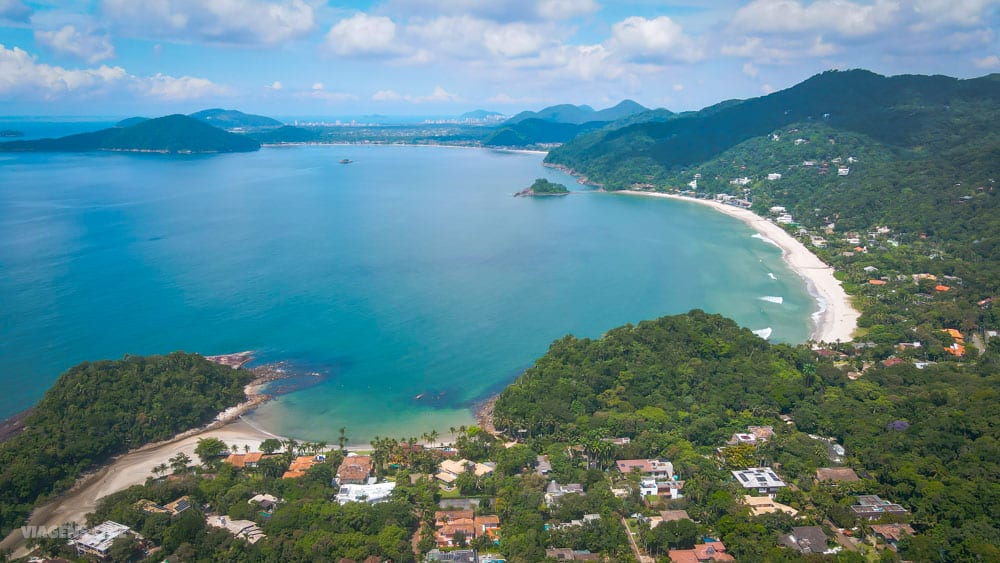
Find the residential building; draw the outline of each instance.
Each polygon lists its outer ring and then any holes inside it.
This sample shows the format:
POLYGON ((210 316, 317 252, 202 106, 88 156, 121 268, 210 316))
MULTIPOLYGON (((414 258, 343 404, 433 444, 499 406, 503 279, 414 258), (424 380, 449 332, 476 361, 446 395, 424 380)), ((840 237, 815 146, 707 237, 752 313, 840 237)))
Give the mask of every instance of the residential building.
POLYGON ((438 549, 433 549, 426 554, 425 562, 435 562, 439 561, 453 563, 479 563, 476 558, 476 553, 472 550, 464 550, 442 551, 438 549))
POLYGON ((359 455, 347 455, 339 467, 336 474, 336 484, 343 485, 351 484, 356 485, 366 484, 373 471, 373 461, 371 456, 359 455))
POLYGON ((185 495, 168 504, 160 506, 152 501, 146 499, 142 499, 135 504, 141 510, 149 514, 168 514, 173 517, 183 512, 191 507, 190 498, 185 495))
POLYGON ((772 469, 761 467, 742 470, 737 470, 731 472, 738 482, 746 489, 755 490, 759 493, 773 496, 778 490, 786 485, 776 474, 772 469))
POLYGON ((913 529, 909 524, 892 523, 894 524, 873 524, 870 527, 875 537, 883 540, 891 550, 897 551, 898 547, 898 543, 903 537, 916 535, 913 529))
POLYGON ((285 471, 282 477, 284 479, 299 478, 305 475, 308 470, 314 465, 325 461, 325 456, 317 455, 315 456, 299 456, 292 460, 287 471, 285 471))
POLYGON ((585 494, 582 485, 577 483, 565 484, 561 484, 553 480, 548 485, 544 497, 546 505, 551 506, 557 502, 562 497, 567 494, 585 494))
POLYGON ((837 468, 818 468, 816 471, 816 480, 819 482, 856 482, 860 480, 853 469, 845 467, 839 467, 837 468))
POLYGON ((599 514, 593 513, 595 514, 584 514, 582 519, 574 519, 569 521, 556 524, 548 525, 546 529, 553 530, 565 529, 566 528, 583 526, 591 522, 600 520, 601 518, 599 514))
POLYGON ((661 459, 631 459, 627 460, 616 460, 616 466, 622 474, 627 475, 633 471, 638 470, 642 476, 660 479, 672 479, 674 475, 673 466, 671 462, 661 459))
POLYGON ((804 554, 819 554, 826 553, 828 549, 827 545, 828 539, 822 527, 818 526, 809 526, 805 527, 793 527, 791 534, 781 536, 779 543, 796 550, 804 554))
POLYGON ((68 543, 75 547, 79 555, 83 556, 90 555, 103 559, 108 556, 110 548, 116 539, 126 534, 134 534, 129 527, 112 521, 106 521, 94 527, 83 530, 68 543))
POLYGON ((767 179, 772 181, 779 180, 782 178, 782 174, 778 173, 770 173, 767 175, 767 179))
POLYGON ((887 514, 905 514, 909 512, 900 505, 891 502, 874 495, 857 496, 858 504, 851 507, 858 517, 873 520, 877 519, 887 514))
POLYGON ((693 549, 685 550, 674 549, 669 551, 669 558, 672 563, 696 563, 714 561, 735 561, 734 557, 725 552, 726 548, 722 542, 709 542, 707 543, 695 545, 693 549))
POLYGON ((341 485, 338 493, 334 498, 341 505, 351 502, 366 502, 373 504, 384 501, 389 499, 396 485, 395 481, 386 483, 370 484, 347 484, 341 485))
POLYGON ((796 516, 799 512, 791 507, 775 501, 769 496, 762 497, 749 495, 743 495, 742 502, 750 508, 751 512, 754 516, 759 516, 776 512, 783 512, 792 516, 796 516))
POLYGON ((234 536, 245 540, 252 544, 266 537, 263 531, 254 522, 247 520, 233 520, 226 516, 220 516, 216 515, 206 517, 206 523, 210 526, 225 529, 230 532, 234 536))
POLYGON ((548 548, 546 551, 546 559, 555 559, 561 561, 602 561, 599 554, 592 553, 586 550, 573 550, 569 548, 548 548))
POLYGON ((261 459, 265 457, 262 452, 251 452, 242 454, 236 453, 228 455, 224 462, 225 463, 239 469, 248 468, 253 468, 257 467, 261 459))
POLYGON ((536 473, 540 475, 545 476, 549 474, 552 470, 551 464, 547 455, 538 455, 536 459, 536 473))
POLYGON ((475 463, 465 459, 457 460, 446 459, 439 464, 439 471, 434 477, 449 486, 463 473, 471 472, 478 477, 483 477, 495 471, 495 464, 475 463))
POLYGON ((268 512, 272 512, 279 502, 279 499, 269 494, 258 494, 248 499, 248 504, 252 504, 256 503, 260 508, 268 512))
POLYGON ((850 168, 848 167, 839 167, 838 170, 838 176, 848 176, 850 172, 850 168))

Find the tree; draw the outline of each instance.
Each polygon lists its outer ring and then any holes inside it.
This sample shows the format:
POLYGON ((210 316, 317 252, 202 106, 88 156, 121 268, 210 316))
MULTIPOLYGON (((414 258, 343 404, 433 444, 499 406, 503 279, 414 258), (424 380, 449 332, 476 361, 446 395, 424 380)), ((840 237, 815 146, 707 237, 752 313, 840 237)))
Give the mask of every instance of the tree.
POLYGON ((117 562, 127 562, 137 560, 141 555, 138 542, 134 535, 127 533, 116 538, 109 549, 109 556, 112 561, 117 562))
MULTIPOLYGON (((222 440, 212 437, 207 438, 199 438, 194 452, 201 461, 202 465, 207 466, 213 462, 218 460, 217 458, 229 449, 227 445, 222 440)), ((232 444, 234 454, 238 449, 237 444, 232 444)))
POLYGON ((191 458, 184 453, 181 452, 169 459, 170 466, 173 470, 174 474, 178 474, 186 472, 188 467, 191 462, 191 458))
POLYGON ((268 438, 263 441, 260 445, 260 449, 262 453, 268 454, 272 454, 276 451, 282 448, 282 443, 280 440, 273 438, 268 438))
POLYGON ((346 427, 341 427, 339 430, 338 444, 341 452, 344 452, 348 442, 348 438, 346 433, 347 431, 346 427))
POLYGON ((159 477, 163 474, 168 470, 168 466, 164 463, 160 463, 152 469, 152 472, 159 477))

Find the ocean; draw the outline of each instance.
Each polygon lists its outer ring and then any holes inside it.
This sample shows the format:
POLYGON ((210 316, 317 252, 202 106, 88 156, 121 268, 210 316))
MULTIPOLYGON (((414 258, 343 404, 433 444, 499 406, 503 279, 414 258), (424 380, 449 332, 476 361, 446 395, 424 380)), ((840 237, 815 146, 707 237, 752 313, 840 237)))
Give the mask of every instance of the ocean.
POLYGON ((542 155, 475 149, 358 145, 267 148, 255 153, 202 156, 118 154, 0 154, 0 419, 32 406, 62 371, 79 362, 182 350, 212 355, 254 349, 260 362, 284 361, 300 376, 277 384, 283 394, 249 416, 249 422, 277 434, 334 443, 342 426, 355 444, 376 436, 415 437, 434 428, 446 438, 451 427, 473 423, 471 406, 507 385, 562 335, 597 338, 608 328, 696 308, 722 313, 778 342, 805 342, 816 306, 803 281, 783 264, 780 251, 739 221, 693 203, 599 193, 542 164, 542 155), (575 192, 565 197, 512 198, 539 177, 563 183, 575 192))

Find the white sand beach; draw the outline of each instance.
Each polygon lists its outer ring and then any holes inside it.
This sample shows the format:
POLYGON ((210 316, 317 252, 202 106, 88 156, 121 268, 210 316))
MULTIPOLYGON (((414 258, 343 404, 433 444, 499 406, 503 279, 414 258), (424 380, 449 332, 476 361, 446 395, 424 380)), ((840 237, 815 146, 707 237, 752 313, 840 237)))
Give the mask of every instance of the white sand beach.
POLYGON ((823 262, 804 245, 778 225, 748 210, 710 200, 693 198, 664 193, 624 190, 612 193, 666 198, 709 206, 719 211, 742 221, 782 249, 784 259, 791 269, 805 280, 809 291, 819 303, 820 311, 811 334, 811 340, 830 343, 850 341, 856 328, 859 313, 842 287, 841 282, 834 277, 834 269, 823 262))

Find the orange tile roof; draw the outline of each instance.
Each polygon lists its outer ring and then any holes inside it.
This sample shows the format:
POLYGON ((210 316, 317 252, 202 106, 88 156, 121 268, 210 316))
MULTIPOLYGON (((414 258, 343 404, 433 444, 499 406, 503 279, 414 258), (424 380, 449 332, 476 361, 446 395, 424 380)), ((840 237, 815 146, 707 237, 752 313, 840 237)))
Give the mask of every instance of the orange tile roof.
POLYGON ((946 292, 950 290, 951 288, 947 286, 941 285, 935 285, 934 289, 939 292, 946 292))
POLYGON ((297 456, 291 463, 287 471, 284 473, 282 478, 298 478, 304 476, 307 470, 318 463, 314 456, 297 456))
POLYGON ((250 452, 241 454, 237 453, 231 454, 223 461, 237 468, 245 468, 247 463, 258 463, 262 458, 264 454, 260 452, 250 452))
POLYGON ((883 280, 877 279, 870 279, 868 283, 872 285, 885 285, 887 282, 883 280))
POLYGON ((950 335, 955 341, 960 342, 964 342, 964 337, 961 332, 956 329, 944 329, 941 331, 950 335))
POLYGON ((373 463, 371 456, 359 456, 349 456, 344 459, 337 471, 337 475, 342 482, 347 481, 364 481, 368 478, 372 471, 373 463))

